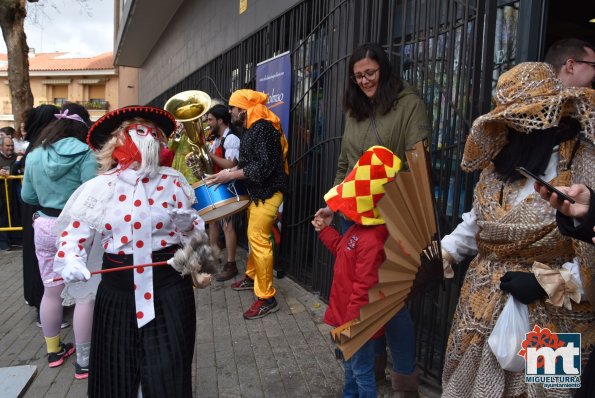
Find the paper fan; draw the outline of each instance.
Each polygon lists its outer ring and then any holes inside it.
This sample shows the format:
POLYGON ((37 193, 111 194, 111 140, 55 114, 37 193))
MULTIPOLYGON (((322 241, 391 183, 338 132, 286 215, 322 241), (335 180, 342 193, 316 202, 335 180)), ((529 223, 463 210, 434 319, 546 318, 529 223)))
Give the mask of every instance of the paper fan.
POLYGON ((442 278, 442 262, 438 236, 437 218, 434 203, 429 157, 425 140, 418 143, 406 153, 409 170, 398 173, 395 180, 384 185, 385 195, 378 203, 378 208, 388 228, 389 236, 385 244, 386 259, 379 269, 379 283, 369 290, 369 303, 360 309, 360 317, 332 330, 331 335, 338 348, 336 356, 348 359, 402 308, 411 295, 424 292, 436 286, 442 278))

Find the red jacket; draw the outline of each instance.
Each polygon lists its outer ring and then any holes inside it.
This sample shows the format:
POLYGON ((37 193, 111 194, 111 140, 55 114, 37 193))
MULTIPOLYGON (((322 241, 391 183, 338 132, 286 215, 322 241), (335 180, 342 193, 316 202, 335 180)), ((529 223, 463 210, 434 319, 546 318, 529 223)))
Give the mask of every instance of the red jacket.
MULTIPOLYGON (((388 231, 385 225, 366 226, 355 224, 346 231, 345 235, 341 236, 334 228, 326 227, 320 232, 319 236, 323 243, 333 254, 336 258, 334 266, 334 274, 328 307, 324 317, 324 322, 331 326, 336 327, 360 316, 359 309, 369 302, 367 290, 378 283, 378 270, 385 259, 384 245, 388 235, 388 231)), ((375 339, 382 336, 384 332, 384 327, 371 338, 375 339)))

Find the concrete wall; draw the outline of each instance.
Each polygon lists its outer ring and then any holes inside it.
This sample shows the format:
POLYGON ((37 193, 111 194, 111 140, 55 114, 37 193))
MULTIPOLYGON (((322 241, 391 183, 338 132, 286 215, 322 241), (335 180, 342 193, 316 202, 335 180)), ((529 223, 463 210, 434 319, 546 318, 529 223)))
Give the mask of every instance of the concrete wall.
POLYGON ((138 68, 126 67, 119 67, 119 84, 118 107, 121 107, 129 105, 135 105, 139 104, 138 95, 138 68))
POLYGON ((202 66, 226 51, 292 7, 302 0, 248 0, 248 10, 239 15, 239 0, 186 0, 168 26, 143 65, 139 73, 139 102, 143 104, 148 102, 176 83, 180 81, 202 66))

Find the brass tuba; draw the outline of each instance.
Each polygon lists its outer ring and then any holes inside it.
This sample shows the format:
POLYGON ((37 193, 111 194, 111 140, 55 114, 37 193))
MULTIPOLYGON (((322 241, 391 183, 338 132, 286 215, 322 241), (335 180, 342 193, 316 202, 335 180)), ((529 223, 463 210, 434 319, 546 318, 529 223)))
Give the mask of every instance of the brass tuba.
POLYGON ((213 170, 213 165, 208 153, 208 148, 206 147, 205 132, 202 124, 199 119, 210 109, 211 103, 211 99, 209 95, 204 92, 196 90, 189 90, 177 94, 170 98, 164 105, 164 109, 172 114, 177 121, 181 122, 184 126, 192 152, 186 156, 186 162, 196 177, 200 179, 204 178, 205 174, 210 174, 213 170))

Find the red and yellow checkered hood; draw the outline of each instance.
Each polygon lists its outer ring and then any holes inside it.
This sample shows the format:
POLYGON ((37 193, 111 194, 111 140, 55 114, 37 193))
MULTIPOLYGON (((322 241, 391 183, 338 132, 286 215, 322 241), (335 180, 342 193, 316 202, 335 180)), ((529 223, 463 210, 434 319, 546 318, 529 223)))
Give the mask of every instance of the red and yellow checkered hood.
POLYGON ((394 179, 401 166, 401 160, 390 150, 381 146, 373 146, 364 153, 342 183, 330 189, 324 197, 327 204, 334 212, 339 211, 355 222, 362 225, 377 225, 385 223, 375 206, 384 194, 384 184, 394 179))

